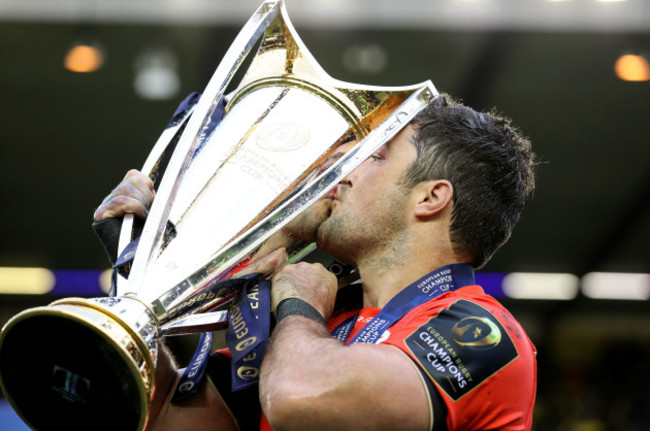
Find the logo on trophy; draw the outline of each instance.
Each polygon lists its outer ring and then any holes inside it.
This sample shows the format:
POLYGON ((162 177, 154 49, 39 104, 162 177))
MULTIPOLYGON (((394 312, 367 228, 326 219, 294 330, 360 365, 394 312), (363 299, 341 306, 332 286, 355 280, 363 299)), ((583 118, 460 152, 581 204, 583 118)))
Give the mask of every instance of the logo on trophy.
MULTIPOLYGON (((81 429, 100 428, 120 430, 142 430, 147 424, 149 404, 156 386, 155 367, 160 337, 225 329, 229 307, 237 296, 237 283, 227 283, 274 235, 315 202, 404 127, 437 93, 430 81, 406 87, 381 87, 348 83, 331 78, 320 68, 294 30, 282 1, 265 1, 242 28, 199 98, 178 113, 159 138, 142 168, 156 183, 156 197, 144 225, 136 228, 134 218, 125 215, 121 229, 119 251, 123 259, 130 253, 128 277, 122 272, 115 277, 115 292, 103 298, 66 298, 43 307, 25 310, 12 318, 0 332, 0 382, 3 392, 22 419, 36 430, 81 429), (345 142, 356 143, 332 163, 328 158, 345 142)), ((312 244, 299 244, 290 253, 291 259, 299 260, 316 247, 312 244)))

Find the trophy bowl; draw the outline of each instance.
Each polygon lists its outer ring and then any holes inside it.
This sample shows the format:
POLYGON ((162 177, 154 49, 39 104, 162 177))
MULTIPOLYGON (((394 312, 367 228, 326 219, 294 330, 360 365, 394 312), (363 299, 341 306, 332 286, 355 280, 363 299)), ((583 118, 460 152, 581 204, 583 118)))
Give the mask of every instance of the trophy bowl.
POLYGON ((154 358, 143 338, 153 338, 157 329, 150 311, 136 300, 126 298, 120 301, 107 298, 112 304, 105 306, 96 301, 78 298, 71 298, 58 301, 48 306, 30 309, 16 315, 7 325, 0 336, 2 351, 0 362, 3 390, 12 405, 18 406, 21 417, 34 429, 89 429, 134 430, 143 428, 149 401, 154 387, 154 358), (118 315, 137 318, 129 323, 118 315), (134 328, 141 328, 141 334, 134 332, 134 328))

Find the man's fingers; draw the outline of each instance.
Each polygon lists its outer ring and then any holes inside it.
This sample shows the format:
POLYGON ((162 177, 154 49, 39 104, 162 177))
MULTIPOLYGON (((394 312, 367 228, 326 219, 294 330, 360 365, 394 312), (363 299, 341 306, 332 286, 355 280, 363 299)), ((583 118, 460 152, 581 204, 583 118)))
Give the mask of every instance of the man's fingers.
POLYGON ((330 315, 334 305, 337 288, 336 277, 322 265, 318 263, 309 263, 301 262, 299 263, 285 266, 273 276, 271 296, 273 313, 275 311, 279 303, 288 298, 295 297, 303 300, 314 307, 327 319, 330 315))
POLYGON ((153 181, 147 176, 143 174, 138 170, 132 169, 126 175, 122 181, 104 200, 94 213, 94 220, 99 221, 107 218, 116 217, 120 217, 128 213, 134 214, 141 218, 146 218, 149 209, 155 197, 155 191, 153 181))
POLYGON ((246 268, 239 272, 239 275, 244 275, 254 273, 261 273, 263 277, 267 277, 272 274, 280 268, 288 258, 287 251, 283 248, 279 248, 258 259, 246 268))
POLYGON ((149 205, 145 205, 141 200, 129 196, 119 195, 108 199, 94 212, 94 220, 99 221, 114 217, 120 217, 128 213, 133 214, 141 218, 146 218, 148 213, 149 205))
POLYGON ((128 171, 120 185, 126 184, 130 185, 136 189, 151 202, 155 196, 155 190, 153 181, 146 175, 139 171, 134 169, 128 171))

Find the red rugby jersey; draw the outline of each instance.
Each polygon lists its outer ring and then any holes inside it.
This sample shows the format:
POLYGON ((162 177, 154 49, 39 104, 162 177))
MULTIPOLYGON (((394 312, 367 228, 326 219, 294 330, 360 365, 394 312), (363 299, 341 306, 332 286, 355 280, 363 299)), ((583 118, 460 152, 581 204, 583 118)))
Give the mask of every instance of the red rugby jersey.
MULTIPOLYGON (((519 431, 531 429, 536 389, 536 349, 514 317, 495 299, 485 294, 482 287, 466 286, 439 296, 413 309, 384 333, 378 342, 396 346, 412 358, 430 379, 447 407, 447 426, 449 431, 460 430, 485 430, 519 431)), ((347 339, 351 340, 381 309, 368 307, 359 311, 356 323, 347 339)), ((327 324, 331 332, 341 323, 355 315, 357 311, 350 311, 334 316, 327 324)), ((261 430, 271 430, 266 419, 262 417, 261 430)))
MULTIPOLYGON (((536 349, 514 317, 496 300, 485 293, 480 286, 466 286, 437 297, 413 309, 384 333, 379 342, 396 346, 410 356, 432 381, 447 407, 447 425, 449 430, 531 430, 536 388, 536 349)), ((373 317, 381 310, 375 308, 365 308, 360 311, 355 326, 347 340, 352 340, 355 334, 373 317)), ((336 316, 327 323, 330 331, 357 312, 348 312, 336 316)))

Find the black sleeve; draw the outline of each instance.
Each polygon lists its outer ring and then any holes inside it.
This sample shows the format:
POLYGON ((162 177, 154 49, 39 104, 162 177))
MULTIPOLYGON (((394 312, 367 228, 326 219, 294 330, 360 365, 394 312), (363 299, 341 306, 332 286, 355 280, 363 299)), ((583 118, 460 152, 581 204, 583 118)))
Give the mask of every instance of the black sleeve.
POLYGON ((260 427, 261 413, 261 407, 259 399, 259 388, 257 384, 238 391, 232 392, 231 387, 231 361, 229 357, 218 353, 213 353, 209 358, 206 371, 235 418, 241 431, 259 431, 260 427))
POLYGON ((418 364, 414 362, 425 383, 433 411, 433 418, 432 431, 447 431, 447 426, 446 422, 447 416, 447 410, 446 406, 438 392, 438 391, 428 375, 418 364))
POLYGON ((119 238, 122 225, 122 218, 109 218, 99 221, 94 221, 92 225, 93 230, 99 239, 111 264, 114 264, 117 259, 117 251, 119 242, 119 238))
MULTIPOLYGON (((111 264, 114 265, 118 258, 117 254, 118 250, 120 234, 123 221, 123 217, 117 218, 109 218, 99 221, 93 221, 92 228, 102 245, 111 264)), ((141 235, 145 221, 135 218, 132 226, 132 239, 136 239, 141 235)), ((175 228, 172 223, 168 221, 165 234, 172 237, 175 237, 175 228)))

